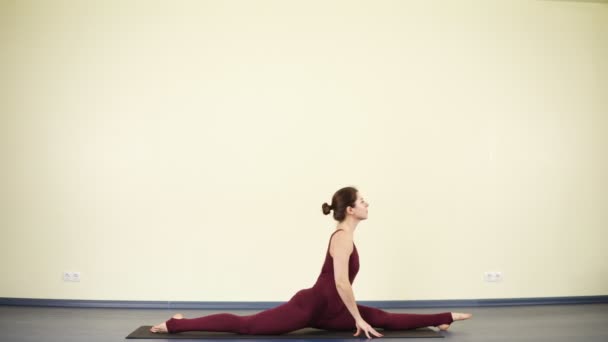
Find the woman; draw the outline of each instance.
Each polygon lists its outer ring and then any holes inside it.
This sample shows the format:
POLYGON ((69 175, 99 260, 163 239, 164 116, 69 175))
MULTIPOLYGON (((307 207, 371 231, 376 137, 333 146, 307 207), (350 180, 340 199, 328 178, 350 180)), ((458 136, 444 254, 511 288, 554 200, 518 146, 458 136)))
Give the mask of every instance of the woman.
POLYGON ((376 327, 388 330, 403 330, 431 326, 435 326, 446 331, 453 321, 469 319, 471 314, 445 312, 437 314, 421 314, 391 313, 375 308, 356 304, 352 288, 352 284, 359 269, 359 256, 354 242, 354 232, 359 222, 366 219, 368 215, 368 204, 354 187, 346 187, 339 190, 334 194, 331 205, 324 203, 321 208, 326 216, 332 209, 334 219, 339 222, 337 228, 331 236, 325 260, 320 275, 312 288, 300 290, 286 303, 253 315, 241 316, 226 313, 216 314, 186 320, 181 314, 174 315, 170 320, 152 327, 150 331, 154 333, 174 333, 188 331, 203 331, 230 332, 242 334, 269 335, 282 334, 308 327, 329 330, 350 330, 354 326, 357 330, 354 336, 358 336, 362 330, 368 338, 384 336, 372 327, 376 327))

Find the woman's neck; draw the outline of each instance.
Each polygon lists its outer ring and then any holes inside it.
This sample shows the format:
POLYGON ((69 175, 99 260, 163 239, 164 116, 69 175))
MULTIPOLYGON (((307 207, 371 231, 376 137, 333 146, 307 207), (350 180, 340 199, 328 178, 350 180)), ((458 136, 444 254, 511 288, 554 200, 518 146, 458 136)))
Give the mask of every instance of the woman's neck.
POLYGON ((350 233, 350 234, 354 234, 354 232, 359 222, 359 220, 355 219, 350 216, 348 216, 341 222, 337 225, 337 229, 342 229, 350 233))

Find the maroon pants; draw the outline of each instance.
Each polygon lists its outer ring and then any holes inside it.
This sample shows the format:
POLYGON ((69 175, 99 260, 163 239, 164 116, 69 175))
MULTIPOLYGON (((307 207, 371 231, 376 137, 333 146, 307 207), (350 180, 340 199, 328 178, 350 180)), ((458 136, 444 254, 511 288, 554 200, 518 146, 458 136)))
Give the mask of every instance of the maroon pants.
MULTIPOLYGON (((345 309, 326 318, 320 310, 300 292, 288 302, 273 308, 252 315, 242 316, 226 313, 215 314, 191 319, 171 319, 166 322, 167 328, 170 333, 174 333, 186 331, 200 331, 229 332, 242 334, 265 335, 278 335, 304 328, 310 327, 327 330, 349 330, 356 331, 355 321, 349 311, 345 309)), ((390 313, 373 307, 358 305, 359 312, 364 320, 373 327, 388 330, 404 330, 453 323, 451 312, 433 314, 390 313)))

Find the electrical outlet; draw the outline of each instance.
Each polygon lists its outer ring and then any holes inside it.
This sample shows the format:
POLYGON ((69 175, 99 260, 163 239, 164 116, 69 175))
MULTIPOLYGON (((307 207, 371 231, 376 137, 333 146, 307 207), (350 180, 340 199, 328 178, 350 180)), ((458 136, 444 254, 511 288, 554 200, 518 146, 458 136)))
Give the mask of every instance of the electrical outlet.
POLYGON ((62 275, 62 278, 64 282, 80 282, 81 276, 80 272, 74 272, 64 271, 62 275))
POLYGON ((487 282, 500 282, 504 279, 503 278, 502 272, 498 272, 485 272, 484 275, 484 280, 487 282))

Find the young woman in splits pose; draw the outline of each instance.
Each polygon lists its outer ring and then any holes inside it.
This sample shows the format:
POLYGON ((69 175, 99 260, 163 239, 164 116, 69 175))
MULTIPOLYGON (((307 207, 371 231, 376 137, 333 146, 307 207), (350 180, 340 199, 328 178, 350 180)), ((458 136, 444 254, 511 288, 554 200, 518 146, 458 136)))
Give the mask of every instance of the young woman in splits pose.
POLYGON ((178 313, 167 321, 154 326, 149 330, 154 333, 175 333, 189 331, 231 332, 241 334, 266 335, 278 335, 308 327, 327 330, 349 330, 356 327, 355 337, 363 331, 368 338, 384 336, 373 328, 388 330, 404 330, 433 326, 446 331, 452 322, 469 319, 472 314, 448 312, 433 314, 390 313, 376 308, 356 304, 352 284, 359 270, 359 256, 354 241, 354 233, 360 221, 367 219, 369 205, 354 187, 346 187, 337 191, 333 196, 331 205, 323 202, 322 209, 325 216, 333 210, 333 217, 338 223, 336 229, 330 238, 325 260, 318 278, 313 287, 298 291, 288 302, 252 315, 242 316, 226 313, 215 314, 189 319, 178 313))

